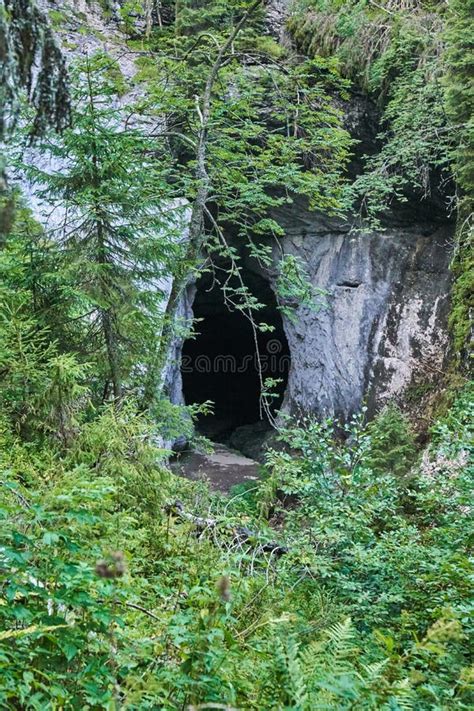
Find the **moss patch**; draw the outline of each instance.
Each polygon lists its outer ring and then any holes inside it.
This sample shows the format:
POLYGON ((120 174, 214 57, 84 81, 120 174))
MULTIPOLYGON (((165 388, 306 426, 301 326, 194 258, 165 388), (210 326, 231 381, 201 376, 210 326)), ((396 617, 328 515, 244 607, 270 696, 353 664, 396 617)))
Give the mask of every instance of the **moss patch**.
POLYGON ((456 359, 464 365, 469 357, 470 340, 472 329, 472 315, 474 308, 474 269, 473 236, 472 229, 468 229, 465 234, 460 237, 457 251, 452 265, 455 281, 452 292, 452 306, 449 323, 453 337, 453 343, 456 359))
POLYGON ((57 30, 61 29, 64 23, 68 21, 68 15, 62 11, 58 10, 50 10, 48 14, 49 16, 50 22, 53 29, 57 30))

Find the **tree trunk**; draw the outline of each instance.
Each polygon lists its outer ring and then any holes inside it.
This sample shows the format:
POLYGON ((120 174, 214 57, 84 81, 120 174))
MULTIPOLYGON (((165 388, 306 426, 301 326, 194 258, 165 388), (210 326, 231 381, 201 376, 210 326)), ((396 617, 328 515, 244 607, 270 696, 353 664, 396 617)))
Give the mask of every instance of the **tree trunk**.
MULTIPOLYGON (((122 387, 117 336, 114 321, 114 315, 111 308, 99 308, 101 327, 105 344, 110 375, 115 400, 118 401, 122 398, 122 387)), ((105 272, 109 262, 104 239, 104 226, 100 220, 96 223, 97 245, 97 263, 100 265, 102 272, 99 277, 101 284, 102 299, 106 302, 109 297, 107 286, 107 275, 105 272), (102 285, 105 281, 105 287, 102 285)))
POLYGON ((100 314, 102 329, 106 346, 107 356, 114 397, 117 402, 122 398, 122 387, 119 362, 118 346, 115 331, 113 324, 113 318, 109 309, 101 310, 100 314))

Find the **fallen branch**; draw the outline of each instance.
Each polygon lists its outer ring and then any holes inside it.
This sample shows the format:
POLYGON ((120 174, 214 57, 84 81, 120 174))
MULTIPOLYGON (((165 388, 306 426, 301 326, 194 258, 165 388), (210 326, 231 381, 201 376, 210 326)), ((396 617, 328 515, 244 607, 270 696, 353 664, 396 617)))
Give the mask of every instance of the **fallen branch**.
POLYGON ((255 553, 269 553, 277 557, 281 556, 288 553, 288 548, 275 541, 259 542, 257 534, 244 526, 238 526, 236 527, 213 518, 206 518, 198 516, 186 511, 182 502, 177 501, 172 504, 167 505, 165 509, 169 516, 174 516, 183 521, 191 523, 197 531, 201 534, 208 530, 215 531, 218 527, 222 527, 232 533, 234 542, 238 545, 244 543, 248 543, 255 546, 255 553))
POLYGON ((127 607, 141 612, 154 619, 160 622, 162 622, 162 618, 158 617, 158 616, 149 610, 137 604, 128 602, 124 602, 126 603, 121 603, 123 604, 127 607))

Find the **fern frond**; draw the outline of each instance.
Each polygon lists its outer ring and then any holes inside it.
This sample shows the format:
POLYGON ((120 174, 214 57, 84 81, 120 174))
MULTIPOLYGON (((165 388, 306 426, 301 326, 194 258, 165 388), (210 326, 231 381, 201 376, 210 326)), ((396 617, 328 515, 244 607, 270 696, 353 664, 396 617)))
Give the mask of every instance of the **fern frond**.
POLYGON ((361 667, 364 673, 363 678, 369 682, 377 680, 381 676, 381 672, 387 664, 389 660, 385 658, 384 660, 367 665, 362 665, 361 667))
POLYGON ((408 679, 404 679, 394 683, 392 686, 393 697, 402 711, 412 711, 415 707, 413 690, 408 679))
POLYGON ((331 659, 335 672, 343 672, 346 668, 345 660, 354 653, 355 649, 352 643, 355 636, 355 631, 353 627, 351 619, 348 618, 342 622, 335 623, 329 630, 327 636, 327 652, 331 659))
POLYGON ((299 654, 299 646, 294 637, 289 637, 286 647, 287 669, 290 685, 290 694, 292 706, 295 710, 302 711, 308 708, 308 696, 305 670, 300 663, 299 654))
POLYGON ((312 641, 305 649, 300 652, 300 662, 305 674, 307 677, 313 675, 318 667, 326 666, 327 662, 324 655, 325 649, 325 644, 320 641, 312 641))

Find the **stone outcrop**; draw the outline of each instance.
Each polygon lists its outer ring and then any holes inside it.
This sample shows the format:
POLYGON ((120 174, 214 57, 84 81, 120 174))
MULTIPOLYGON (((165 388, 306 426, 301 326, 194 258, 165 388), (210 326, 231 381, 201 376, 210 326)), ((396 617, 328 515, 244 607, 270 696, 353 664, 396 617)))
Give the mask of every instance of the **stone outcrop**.
POLYGON ((287 33, 285 29, 285 24, 288 14, 290 4, 290 0, 269 0, 266 3, 266 10, 267 26, 270 33, 280 42, 286 44, 289 40, 287 33))
POLYGON ((297 255, 305 264, 310 283, 326 293, 313 308, 294 304, 294 319, 283 318, 291 355, 291 367, 283 409, 293 413, 310 412, 323 416, 335 414, 346 418, 359 409, 366 399, 371 411, 393 399, 403 399, 410 387, 418 383, 438 379, 445 363, 449 344, 447 324, 450 286, 449 266, 453 233, 452 225, 426 222, 393 225, 377 233, 351 232, 349 226, 307 211, 300 203, 277 215, 287 234, 281 244, 284 253, 297 255))

